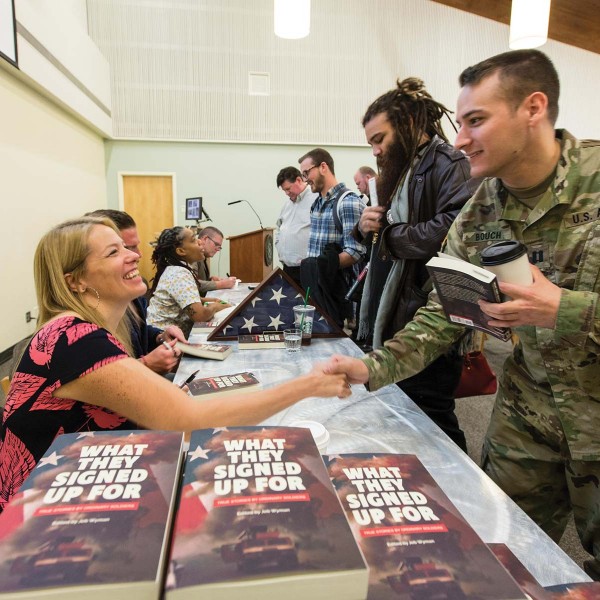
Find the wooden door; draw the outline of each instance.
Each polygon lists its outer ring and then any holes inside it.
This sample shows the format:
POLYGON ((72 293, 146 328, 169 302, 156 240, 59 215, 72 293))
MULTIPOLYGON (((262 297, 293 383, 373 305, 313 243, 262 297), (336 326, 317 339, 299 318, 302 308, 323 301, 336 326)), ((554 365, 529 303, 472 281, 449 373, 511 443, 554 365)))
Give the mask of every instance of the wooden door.
POLYGON ((149 282, 154 276, 154 267, 151 261, 152 248, 151 244, 163 229, 173 227, 174 223, 173 204, 173 183, 172 176, 134 175, 123 175, 122 181, 123 187, 123 210, 130 214, 136 222, 139 237, 141 241, 140 248, 142 255, 140 262, 140 271, 143 277, 149 282))

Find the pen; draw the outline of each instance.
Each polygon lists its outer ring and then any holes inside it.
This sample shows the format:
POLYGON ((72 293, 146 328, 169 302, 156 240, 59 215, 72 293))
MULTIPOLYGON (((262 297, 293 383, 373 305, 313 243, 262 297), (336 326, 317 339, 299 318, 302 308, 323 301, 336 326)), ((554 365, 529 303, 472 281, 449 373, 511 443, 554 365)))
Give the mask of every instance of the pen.
POLYGON ((198 373, 200 371, 198 370, 193 373, 180 385, 179 386, 180 390, 182 388, 193 380, 198 373))
POLYGON ((175 356, 176 354, 174 348, 166 341, 163 340, 162 343, 166 348, 172 351, 175 356))

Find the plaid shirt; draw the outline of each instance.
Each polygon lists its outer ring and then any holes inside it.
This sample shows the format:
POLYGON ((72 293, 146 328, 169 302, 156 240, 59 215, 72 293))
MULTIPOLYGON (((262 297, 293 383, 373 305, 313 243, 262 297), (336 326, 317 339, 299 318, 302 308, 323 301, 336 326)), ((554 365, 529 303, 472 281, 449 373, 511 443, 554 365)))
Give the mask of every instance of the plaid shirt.
POLYGON ((340 196, 345 187, 343 183, 339 183, 331 188, 324 198, 320 195, 314 203, 311 210, 311 225, 308 249, 308 257, 317 257, 322 253, 326 245, 330 243, 338 243, 344 251, 357 260, 366 253, 366 247, 355 240, 351 234, 354 226, 360 219, 364 206, 360 198, 354 193, 347 194, 338 206, 338 211, 343 230, 343 235, 336 229, 332 211, 334 199, 340 196))

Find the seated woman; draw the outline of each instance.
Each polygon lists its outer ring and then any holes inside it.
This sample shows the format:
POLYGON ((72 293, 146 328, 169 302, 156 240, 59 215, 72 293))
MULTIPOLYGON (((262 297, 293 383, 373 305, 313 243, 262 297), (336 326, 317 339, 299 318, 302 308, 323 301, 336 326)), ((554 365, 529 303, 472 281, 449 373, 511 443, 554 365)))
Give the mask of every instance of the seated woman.
POLYGON ((103 430, 145 428, 186 431, 190 429, 254 424, 308 396, 345 397, 351 393, 344 376, 331 376, 315 371, 270 389, 221 399, 213 398, 199 403, 162 377, 152 372, 132 357, 126 313, 129 303, 144 293, 146 287, 138 271, 139 256, 126 248, 110 220, 84 217, 58 225, 43 237, 36 250, 34 268, 37 298, 40 311, 38 329, 25 351, 13 378, 4 410, 0 440, 0 511, 16 492, 57 435, 67 433, 103 430))
POLYGON ((159 236, 152 255, 152 260, 156 267, 156 274, 153 280, 147 318, 149 324, 164 330, 170 325, 177 325, 187 337, 194 323, 208 321, 219 311, 231 305, 201 297, 201 283, 192 267, 196 262, 204 260, 204 253, 195 233, 190 229, 178 226, 163 230, 159 236))

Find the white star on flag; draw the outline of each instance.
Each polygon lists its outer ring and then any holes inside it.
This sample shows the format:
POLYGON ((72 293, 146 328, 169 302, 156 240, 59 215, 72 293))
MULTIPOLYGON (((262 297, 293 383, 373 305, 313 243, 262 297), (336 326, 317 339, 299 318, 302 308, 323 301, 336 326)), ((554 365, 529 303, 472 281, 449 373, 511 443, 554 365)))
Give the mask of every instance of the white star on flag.
POLYGON ((257 302, 262 300, 263 299, 257 296, 252 299, 251 303, 254 309, 256 302, 257 302))
POLYGON ((279 314, 275 317, 270 317, 270 322, 268 326, 269 327, 273 327, 277 330, 281 324, 282 326, 285 322, 281 320, 281 314, 279 314))
POLYGON ((273 295, 270 300, 275 300, 279 305, 281 300, 282 299, 287 297, 283 294, 283 287, 282 287, 278 289, 280 290, 274 290, 276 289, 272 289, 273 295))
POLYGON ((249 334, 250 332, 251 334, 252 329, 256 326, 254 322, 254 317, 253 317, 249 319, 244 318, 244 325, 242 325, 240 329, 247 329, 249 334))
POLYGON ((55 450, 53 453, 46 457, 42 457, 38 463, 38 468, 45 465, 49 465, 58 466, 58 460, 65 457, 62 455, 58 455, 55 450))
POLYGON ((192 453, 188 452, 188 458, 190 462, 195 460, 199 458, 206 459, 208 459, 208 452, 210 452, 210 450, 204 450, 201 446, 197 446, 195 450, 192 453))

